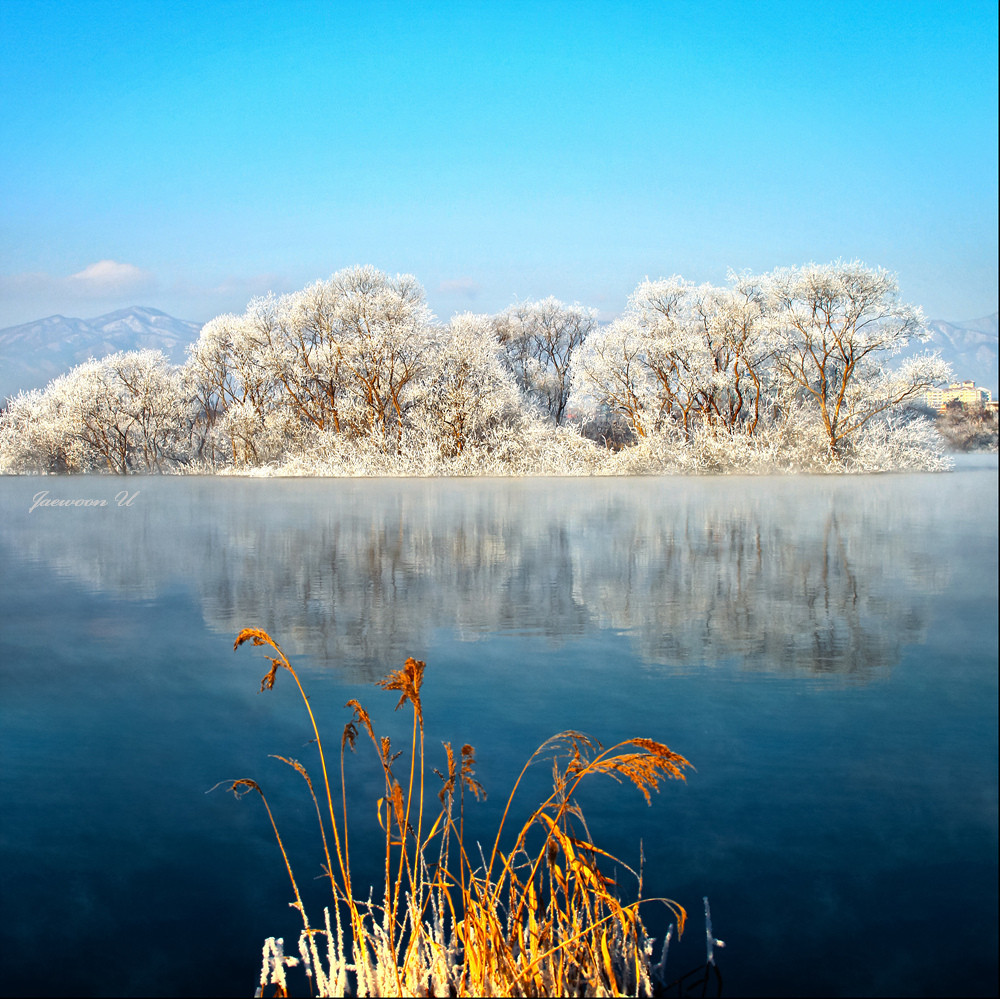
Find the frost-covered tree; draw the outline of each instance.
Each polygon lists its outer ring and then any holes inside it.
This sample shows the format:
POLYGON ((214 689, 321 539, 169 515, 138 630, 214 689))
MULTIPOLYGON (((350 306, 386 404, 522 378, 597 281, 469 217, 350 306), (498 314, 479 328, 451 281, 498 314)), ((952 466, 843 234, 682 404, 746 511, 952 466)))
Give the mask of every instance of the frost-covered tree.
POLYGON ((283 297, 274 304, 274 322, 270 325, 262 362, 284 391, 284 404, 318 430, 398 442, 413 398, 413 384, 422 371, 430 342, 431 317, 421 285, 410 274, 392 277, 372 267, 354 267, 337 272, 328 280, 283 297))
POLYGON ((701 357, 703 369, 700 381, 698 407, 703 423, 732 431, 739 428, 752 435, 760 422, 763 402, 771 381, 769 367, 773 345, 764 317, 758 289, 748 279, 729 275, 733 284, 725 289, 702 285, 693 296, 688 319, 696 345, 692 354, 701 357))
POLYGON ((342 432, 350 416, 349 373, 344 357, 345 337, 340 318, 341 299, 335 280, 317 282, 298 292, 282 297, 277 304, 276 317, 268 343, 267 366, 284 391, 285 404, 306 423, 322 431, 342 432))
POLYGON ((289 448, 297 437, 296 423, 320 433, 369 438, 398 448, 409 408, 413 405, 413 384, 422 371, 430 343, 431 316, 421 287, 411 275, 389 276, 372 267, 354 267, 281 298, 270 295, 252 300, 242 316, 223 315, 207 324, 189 354, 186 373, 203 408, 205 428, 209 439, 223 438, 232 462, 251 465, 280 455, 282 433, 289 448))
POLYGON ((501 349, 489 316, 466 313, 452 317, 448 327, 438 333, 436 345, 429 353, 420 387, 419 407, 423 415, 422 431, 437 441, 442 456, 449 457, 462 453, 467 446, 481 444, 499 430, 514 434, 524 421, 517 385, 501 359, 501 349))
POLYGON ((752 289, 742 285, 732 288, 696 287, 677 276, 641 283, 631 296, 625 314, 609 326, 591 335, 574 368, 575 386, 582 405, 594 410, 602 408, 625 419, 638 439, 675 424, 688 439, 695 424, 719 425, 731 430, 742 425, 752 434, 759 419, 764 371, 768 350, 758 304, 752 289))
POLYGON ((857 261, 779 269, 758 279, 774 342, 774 362, 779 379, 816 407, 828 437, 830 453, 835 457, 843 455, 859 432, 876 417, 919 397, 927 388, 950 377, 950 367, 933 354, 912 358, 893 370, 888 363, 913 337, 925 341, 929 336, 920 310, 900 301, 896 276, 857 261))
POLYGON ((645 407, 647 413, 653 414, 654 425, 658 426, 675 414, 679 417, 687 432, 700 387, 706 381, 708 364, 690 324, 684 321, 690 311, 689 302, 692 287, 677 275, 667 279, 642 282, 630 297, 623 323, 630 323, 643 344, 641 357, 649 375, 647 379, 650 395, 645 407))
POLYGON ((643 344, 639 356, 648 373, 647 383, 651 394, 644 407, 658 427, 674 420, 688 439, 695 425, 718 427, 731 431, 741 428, 752 435, 759 421, 762 392, 770 348, 756 289, 744 280, 731 287, 695 286, 676 276, 666 279, 642 282, 631 296, 623 322, 631 325, 635 337, 643 344))
POLYGON ((199 448, 209 460, 225 459, 234 463, 255 464, 260 457, 254 440, 264 429, 268 415, 276 406, 276 391, 273 367, 266 364, 275 311, 273 296, 252 300, 243 316, 227 314, 215 318, 204 326, 197 342, 189 348, 184 376, 200 406, 203 437, 199 448))
POLYGON ((72 399, 70 411, 77 424, 77 433, 108 471, 119 474, 137 471, 162 471, 165 463, 186 460, 190 410, 185 400, 181 379, 160 351, 144 350, 115 353, 99 361, 89 361, 70 372, 62 389, 72 399))
POLYGON ((338 326, 337 355, 346 372, 352 429, 378 439, 399 441, 404 425, 406 413, 412 404, 413 383, 420 373, 430 341, 431 317, 421 285, 410 275, 389 276, 372 267, 357 267, 338 272, 330 280, 338 326))
POLYGON ((558 425, 565 421, 571 388, 570 370, 573 353, 598 326, 597 311, 577 304, 567 305, 552 297, 541 300, 512 305, 495 317, 496 334, 503 348, 505 359, 522 392, 542 409, 558 425))
POLYGON ((573 397, 580 408, 592 414, 605 413, 623 418, 636 438, 643 438, 655 428, 661 406, 656 397, 655 384, 646 361, 646 339, 641 328, 630 318, 620 318, 590 336, 583 349, 578 353, 573 366, 573 397))
POLYGON ((64 375, 52 381, 47 388, 23 392, 9 400, 0 417, 0 472, 69 473, 85 471, 93 466, 95 457, 79 435, 79 421, 74 419, 76 408, 71 393, 64 390, 68 376, 64 375))
POLYGON ((166 466, 190 460, 190 431, 194 412, 179 374, 160 351, 143 350, 115 353, 101 360, 89 360, 51 382, 44 391, 19 396, 4 416, 1 434, 4 458, 15 470, 74 471, 103 470, 118 474, 164 470, 166 466), (20 436, 18 444, 11 439, 20 436))
POLYGON ((191 407, 185 396, 182 379, 161 351, 141 350, 115 353, 100 362, 100 403, 96 417, 92 417, 92 410, 85 409, 88 427, 101 434, 100 417, 104 416, 104 424, 114 428, 119 466, 116 470, 162 471, 166 462, 183 462, 187 461, 191 407))
POLYGON ((251 407, 262 416, 272 407, 275 393, 273 373, 263 364, 273 323, 274 299, 270 296, 252 300, 244 314, 240 316, 226 314, 215 318, 204 326, 197 342, 189 349, 188 366, 198 380, 203 405, 217 416, 234 404, 241 403, 251 407))

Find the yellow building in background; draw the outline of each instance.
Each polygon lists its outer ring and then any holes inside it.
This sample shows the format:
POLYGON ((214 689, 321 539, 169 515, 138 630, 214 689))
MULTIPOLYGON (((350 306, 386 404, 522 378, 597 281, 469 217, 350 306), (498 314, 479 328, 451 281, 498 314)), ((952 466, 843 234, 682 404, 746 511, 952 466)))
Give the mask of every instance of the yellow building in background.
POLYGON ((947 388, 934 388, 927 390, 924 397, 926 405, 930 408, 941 410, 951 402, 958 401, 965 407, 971 409, 976 409, 990 407, 992 400, 991 390, 977 386, 973 380, 950 383, 947 388))

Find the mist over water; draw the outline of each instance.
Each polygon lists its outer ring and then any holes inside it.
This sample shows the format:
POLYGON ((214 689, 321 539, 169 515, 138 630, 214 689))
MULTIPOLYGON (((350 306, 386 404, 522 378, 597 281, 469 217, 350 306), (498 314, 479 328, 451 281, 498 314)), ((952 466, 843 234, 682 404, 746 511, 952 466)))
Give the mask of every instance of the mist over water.
POLYGON ((623 633, 644 662, 673 670, 689 671, 736 656, 745 669, 847 674, 875 673, 898 660, 900 645, 919 640, 931 599, 947 586, 956 567, 932 542, 954 522, 949 475, 844 480, 831 478, 657 478, 626 480, 386 480, 131 479, 130 508, 117 506, 109 480, 11 480, 10 516, 2 535, 21 558, 49 566, 59 577, 116 598, 154 600, 172 586, 185 586, 200 604, 206 627, 228 635, 251 622, 281 632, 287 647, 313 663, 373 679, 436 628, 448 628, 464 640, 480 640, 497 632, 540 633, 555 642, 608 629, 623 633), (85 493, 110 500, 108 508, 30 508, 42 485, 54 494, 85 493))
MULTIPOLYGON (((428 743, 474 741, 490 799, 481 812, 485 830, 522 762, 543 739, 564 727, 580 728, 605 742, 640 734, 666 742, 698 767, 686 784, 666 787, 652 808, 611 783, 587 793, 594 837, 630 861, 644 840, 646 895, 670 895, 692 911, 692 928, 678 952, 677 974, 699 961, 700 901, 709 894, 729 994, 988 994, 996 980, 997 725, 997 469, 995 457, 969 462, 953 474, 855 477, 424 480, 0 478, 0 550, 8 586, 3 604, 2 844, 8 858, 1 897, 3 952, 26 955, 4 991, 103 994, 229 993, 253 987, 264 935, 298 936, 284 872, 260 811, 207 789, 221 779, 267 775, 306 872, 319 865, 316 838, 297 788, 267 754, 308 758, 307 732, 288 690, 257 695, 262 660, 251 650, 229 651, 240 627, 265 627, 303 670, 307 690, 335 737, 346 719, 343 702, 356 696, 393 726, 392 704, 369 684, 410 655, 427 660, 428 743), (46 489, 51 499, 106 499, 106 507, 34 505, 46 489), (113 940, 114 967, 84 959, 101 940, 113 940), (65 962, 56 973, 45 956, 56 922, 65 962), (943 926, 939 914, 952 908, 963 916, 943 926)), ((364 762, 354 762, 366 811, 380 792, 364 762)))

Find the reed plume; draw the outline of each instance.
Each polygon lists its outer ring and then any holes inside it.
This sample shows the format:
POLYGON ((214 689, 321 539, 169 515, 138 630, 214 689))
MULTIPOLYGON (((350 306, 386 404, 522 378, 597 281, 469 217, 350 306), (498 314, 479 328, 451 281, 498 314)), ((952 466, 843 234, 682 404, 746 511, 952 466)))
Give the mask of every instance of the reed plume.
POLYGON ((321 834, 332 897, 320 929, 310 924, 290 862, 269 805, 258 783, 247 778, 229 783, 238 796, 255 790, 263 801, 283 855, 302 923, 297 958, 284 955, 282 940, 267 940, 258 994, 288 995, 286 970, 301 963, 315 995, 432 996, 652 995, 652 942, 640 914, 640 905, 656 900, 670 908, 680 934, 687 918, 684 908, 670 899, 643 900, 641 875, 593 842, 574 795, 583 779, 603 774, 637 788, 648 803, 664 779, 684 780, 689 761, 653 739, 631 738, 606 749, 583 733, 568 730, 551 737, 532 754, 514 783, 488 855, 480 846, 473 857, 465 841, 465 793, 478 799, 486 795, 475 775, 475 748, 467 743, 457 753, 445 742, 445 771, 433 770, 441 782, 434 820, 425 817, 424 719, 420 690, 426 663, 412 658, 378 684, 401 695, 395 709, 411 706, 412 722, 409 757, 396 772, 402 751, 394 751, 388 737, 377 735, 369 713, 354 699, 345 705, 354 713, 343 729, 340 747, 340 811, 336 811, 327 760, 319 729, 297 673, 272 637, 260 629, 244 629, 237 636, 234 649, 249 641, 274 651, 260 690, 272 690, 279 670, 287 671, 295 681, 310 718, 322 772, 318 795, 307 769, 298 760, 276 757, 298 772, 309 786, 321 834), (357 899, 351 882, 345 759, 366 734, 384 773, 384 790, 376 809, 383 836, 383 887, 380 901, 357 899), (552 791, 511 834, 505 832, 522 778, 542 758, 552 762, 552 791), (624 903, 609 869, 628 870, 638 881, 637 900, 624 903))

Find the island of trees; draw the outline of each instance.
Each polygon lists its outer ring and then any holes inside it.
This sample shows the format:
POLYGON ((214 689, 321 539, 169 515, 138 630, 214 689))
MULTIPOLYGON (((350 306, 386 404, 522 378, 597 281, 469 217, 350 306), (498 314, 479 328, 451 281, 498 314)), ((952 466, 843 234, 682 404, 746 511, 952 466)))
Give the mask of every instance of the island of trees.
POLYGON ((944 467, 942 439, 917 407, 926 388, 951 378, 949 367, 932 354, 898 358, 910 341, 927 339, 921 311, 900 301, 895 276, 853 261, 779 269, 763 275, 731 274, 726 286, 696 285, 676 277, 639 283, 620 318, 602 325, 593 309, 552 299, 517 303, 495 315, 462 313, 445 324, 434 319, 417 279, 364 267, 348 268, 292 294, 253 299, 242 315, 223 314, 206 324, 179 368, 155 351, 124 352, 81 364, 45 387, 10 399, 0 418, 0 472, 147 472, 180 471, 335 475, 612 474, 682 471, 859 471, 944 467))

